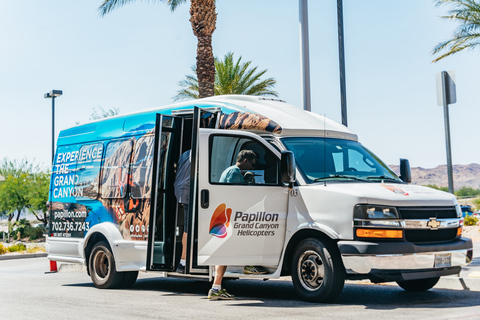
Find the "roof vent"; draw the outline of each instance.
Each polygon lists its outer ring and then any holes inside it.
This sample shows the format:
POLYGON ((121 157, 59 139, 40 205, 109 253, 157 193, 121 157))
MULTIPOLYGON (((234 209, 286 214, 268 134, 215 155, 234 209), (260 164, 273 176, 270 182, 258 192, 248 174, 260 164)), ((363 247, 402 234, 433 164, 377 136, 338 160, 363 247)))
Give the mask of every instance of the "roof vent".
POLYGON ((263 97, 259 97, 258 100, 270 101, 279 102, 286 103, 286 101, 279 99, 269 98, 263 97))

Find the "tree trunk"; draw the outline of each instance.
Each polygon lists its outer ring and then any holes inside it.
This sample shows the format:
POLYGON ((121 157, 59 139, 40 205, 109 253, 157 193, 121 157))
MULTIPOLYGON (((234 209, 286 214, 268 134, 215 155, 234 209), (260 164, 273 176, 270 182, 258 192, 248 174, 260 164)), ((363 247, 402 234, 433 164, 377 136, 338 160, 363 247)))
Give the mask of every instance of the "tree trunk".
POLYGON ((212 45, 212 35, 216 27, 216 13, 215 0, 191 0, 190 14, 191 16, 190 21, 192 25, 193 34, 198 38, 197 50, 196 67, 199 90, 199 98, 214 96, 215 66, 212 45))
POLYGON ((197 69, 196 67, 199 89, 199 98, 209 97, 215 95, 214 89, 215 73, 215 66, 213 52, 211 43, 212 37, 210 36, 204 36, 202 37, 198 37, 197 56, 196 61, 197 69))
POLYGON ((41 215, 38 214, 34 211, 32 211, 32 212, 36 218, 38 220, 42 222, 46 225, 47 225, 47 223, 46 214, 42 213, 41 215))

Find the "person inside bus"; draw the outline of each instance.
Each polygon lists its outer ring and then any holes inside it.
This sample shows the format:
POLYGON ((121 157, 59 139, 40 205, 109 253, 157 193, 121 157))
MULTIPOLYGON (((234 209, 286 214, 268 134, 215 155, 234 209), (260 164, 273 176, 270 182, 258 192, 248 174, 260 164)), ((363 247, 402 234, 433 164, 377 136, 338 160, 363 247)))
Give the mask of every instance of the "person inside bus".
POLYGON ((186 255, 187 234, 188 230, 188 210, 190 190, 190 183, 191 161, 191 150, 188 150, 179 157, 178 164, 174 186, 174 192, 178 202, 183 208, 184 218, 184 230, 182 238, 182 248, 181 259, 176 271, 176 272, 181 273, 185 273, 186 255))
POLYGON ((244 177, 241 172, 243 170, 253 170, 257 160, 256 154, 251 150, 243 150, 239 152, 237 157, 236 164, 229 167, 223 172, 220 178, 219 183, 239 183, 243 184, 249 182, 244 177))

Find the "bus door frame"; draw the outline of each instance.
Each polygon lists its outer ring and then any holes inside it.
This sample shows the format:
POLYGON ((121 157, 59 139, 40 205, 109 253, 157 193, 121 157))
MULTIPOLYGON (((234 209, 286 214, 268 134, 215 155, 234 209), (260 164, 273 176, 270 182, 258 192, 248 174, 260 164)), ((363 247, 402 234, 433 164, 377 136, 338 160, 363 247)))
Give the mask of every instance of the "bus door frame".
POLYGON ((172 181, 172 190, 164 188, 160 183, 165 184, 165 179, 169 173, 172 165, 178 160, 179 152, 173 154, 175 149, 181 150, 182 135, 184 122, 183 118, 176 116, 157 114, 156 118, 155 133, 154 158, 152 178, 151 206, 150 211, 149 232, 147 246, 147 253, 146 270, 159 271, 173 271, 174 267, 176 248, 176 231, 178 211, 176 199, 174 195, 172 181), (161 256, 166 260, 162 263, 155 262, 155 237, 157 232, 156 227, 156 223, 159 207, 163 212, 163 219, 162 228, 163 238, 161 256), (162 133, 169 132, 175 135, 170 138, 162 159, 162 133), (175 209, 173 218, 171 213, 167 216, 166 211, 167 204, 173 206, 170 202, 175 199, 175 209), (163 121, 172 119, 172 125, 169 127, 163 127, 163 121), (174 138, 173 144, 177 145, 179 148, 171 147, 172 143, 170 139, 174 138), (163 177, 159 175, 162 173, 161 166, 164 166, 163 177), (175 157, 174 161, 168 161, 172 156, 175 157), (167 252, 162 251, 165 246, 167 252))

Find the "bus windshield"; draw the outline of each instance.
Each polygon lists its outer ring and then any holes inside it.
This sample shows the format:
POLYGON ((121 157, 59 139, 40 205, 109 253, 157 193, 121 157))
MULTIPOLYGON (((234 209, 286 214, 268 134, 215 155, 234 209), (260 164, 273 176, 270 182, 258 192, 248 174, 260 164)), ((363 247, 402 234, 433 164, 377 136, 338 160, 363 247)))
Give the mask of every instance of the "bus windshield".
POLYGON ((286 148, 294 153, 296 165, 308 184, 327 180, 348 181, 380 182, 383 181, 403 183, 391 169, 380 160, 380 159, 358 142, 354 141, 338 139, 314 137, 300 137, 296 138, 286 138, 280 139, 286 148))

